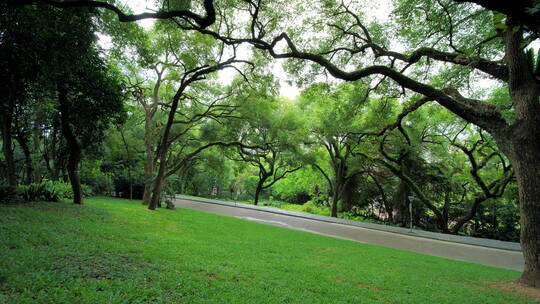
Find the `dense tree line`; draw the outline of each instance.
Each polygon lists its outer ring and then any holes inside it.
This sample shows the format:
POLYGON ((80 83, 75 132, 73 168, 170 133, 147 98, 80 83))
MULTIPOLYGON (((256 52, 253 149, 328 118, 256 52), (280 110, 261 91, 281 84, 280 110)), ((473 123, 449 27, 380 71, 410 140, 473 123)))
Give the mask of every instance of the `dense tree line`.
POLYGON ((26 1, 2 5, 1 21, 2 113, 3 180, 13 189, 17 184, 39 182, 44 178, 70 180, 75 203, 82 203, 81 172, 88 172, 88 183, 99 185, 96 180, 111 180, 98 190, 111 193, 114 179, 118 191, 132 195, 136 182, 142 189, 143 202, 155 210, 166 192, 239 198, 275 198, 327 207, 331 216, 356 215, 407 226, 408 205, 414 204, 414 225, 447 233, 464 233, 516 240, 518 230, 526 262, 522 282, 536 287, 540 282, 539 234, 540 210, 539 124, 540 120, 540 55, 527 46, 539 36, 537 1, 522 1, 512 7, 480 1, 442 1, 408 0, 394 1, 392 16, 384 22, 374 18, 357 2, 209 1, 163 1, 157 12, 136 14, 102 1, 26 1), (270 58, 287 59, 286 68, 305 89, 296 101, 287 101, 277 95, 276 80, 268 73, 270 58), (216 80, 218 70, 236 70, 236 78, 225 85, 216 80), (107 52, 98 48, 97 31, 112 38, 112 45, 107 52), (147 32, 130 21, 157 18, 154 27, 147 32), (252 46, 251 60, 241 59, 236 52, 244 45, 252 46), (315 83, 321 73, 345 82, 315 83), (489 82, 487 89, 479 89, 479 84, 489 82))

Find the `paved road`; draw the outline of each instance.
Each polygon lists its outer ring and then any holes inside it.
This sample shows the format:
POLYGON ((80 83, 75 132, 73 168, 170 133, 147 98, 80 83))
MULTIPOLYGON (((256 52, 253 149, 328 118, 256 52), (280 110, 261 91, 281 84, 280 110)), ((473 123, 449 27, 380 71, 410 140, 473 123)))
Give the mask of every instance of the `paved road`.
POLYGON ((261 211, 187 200, 175 199, 176 207, 186 208, 249 220, 272 225, 298 230, 370 244, 410 251, 457 260, 522 271, 525 263, 521 252, 483 247, 424 238, 411 236, 347 225, 332 223, 261 211))

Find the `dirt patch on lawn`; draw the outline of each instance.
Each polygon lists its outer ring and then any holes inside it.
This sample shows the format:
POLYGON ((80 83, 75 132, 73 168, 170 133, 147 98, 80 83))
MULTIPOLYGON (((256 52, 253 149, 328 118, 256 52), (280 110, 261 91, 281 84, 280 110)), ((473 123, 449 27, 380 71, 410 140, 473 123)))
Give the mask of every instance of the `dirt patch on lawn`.
POLYGON ((385 290, 372 285, 370 285, 365 283, 357 282, 352 281, 337 277, 332 277, 331 279, 337 282, 341 283, 345 283, 349 284, 362 288, 368 289, 374 291, 381 292, 385 290))
POLYGON ((209 278, 217 278, 218 276, 217 274, 209 272, 203 269, 200 269, 196 271, 196 272, 201 274, 209 278))
POLYGON ((487 281, 489 282, 485 282, 489 287, 500 291, 504 293, 509 293, 517 295, 533 300, 540 302, 540 289, 527 286, 519 283, 515 281, 499 282, 491 282, 487 281))
POLYGON ((309 251, 320 253, 323 252, 333 252, 337 249, 334 247, 324 247, 322 248, 314 248, 309 251))

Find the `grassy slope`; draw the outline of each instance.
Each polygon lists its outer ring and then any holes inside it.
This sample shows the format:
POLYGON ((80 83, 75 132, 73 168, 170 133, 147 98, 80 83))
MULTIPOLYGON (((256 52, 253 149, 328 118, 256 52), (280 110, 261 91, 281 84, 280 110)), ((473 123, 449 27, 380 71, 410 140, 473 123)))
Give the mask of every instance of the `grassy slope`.
POLYGON ((65 203, 39 203, 21 206, 0 206, 0 303, 281 303, 528 303, 525 299, 491 289, 485 282, 511 280, 519 276, 516 272, 368 245, 226 217, 189 210, 151 212, 144 209, 139 202, 106 198, 87 199, 85 206, 76 206, 65 203))

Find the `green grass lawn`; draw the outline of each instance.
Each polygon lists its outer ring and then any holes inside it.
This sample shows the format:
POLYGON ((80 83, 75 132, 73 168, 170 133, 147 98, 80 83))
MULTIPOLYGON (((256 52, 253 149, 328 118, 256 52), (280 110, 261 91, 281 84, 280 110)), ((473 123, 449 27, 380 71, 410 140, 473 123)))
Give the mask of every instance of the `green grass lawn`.
POLYGON ((85 205, 77 206, 67 203, 35 203, 27 205, 0 206, 0 303, 361 303, 530 303, 526 298, 492 289, 490 283, 513 280, 520 276, 518 272, 434 257, 327 237, 248 221, 185 209, 148 211, 136 201, 107 198, 88 198, 85 205))

